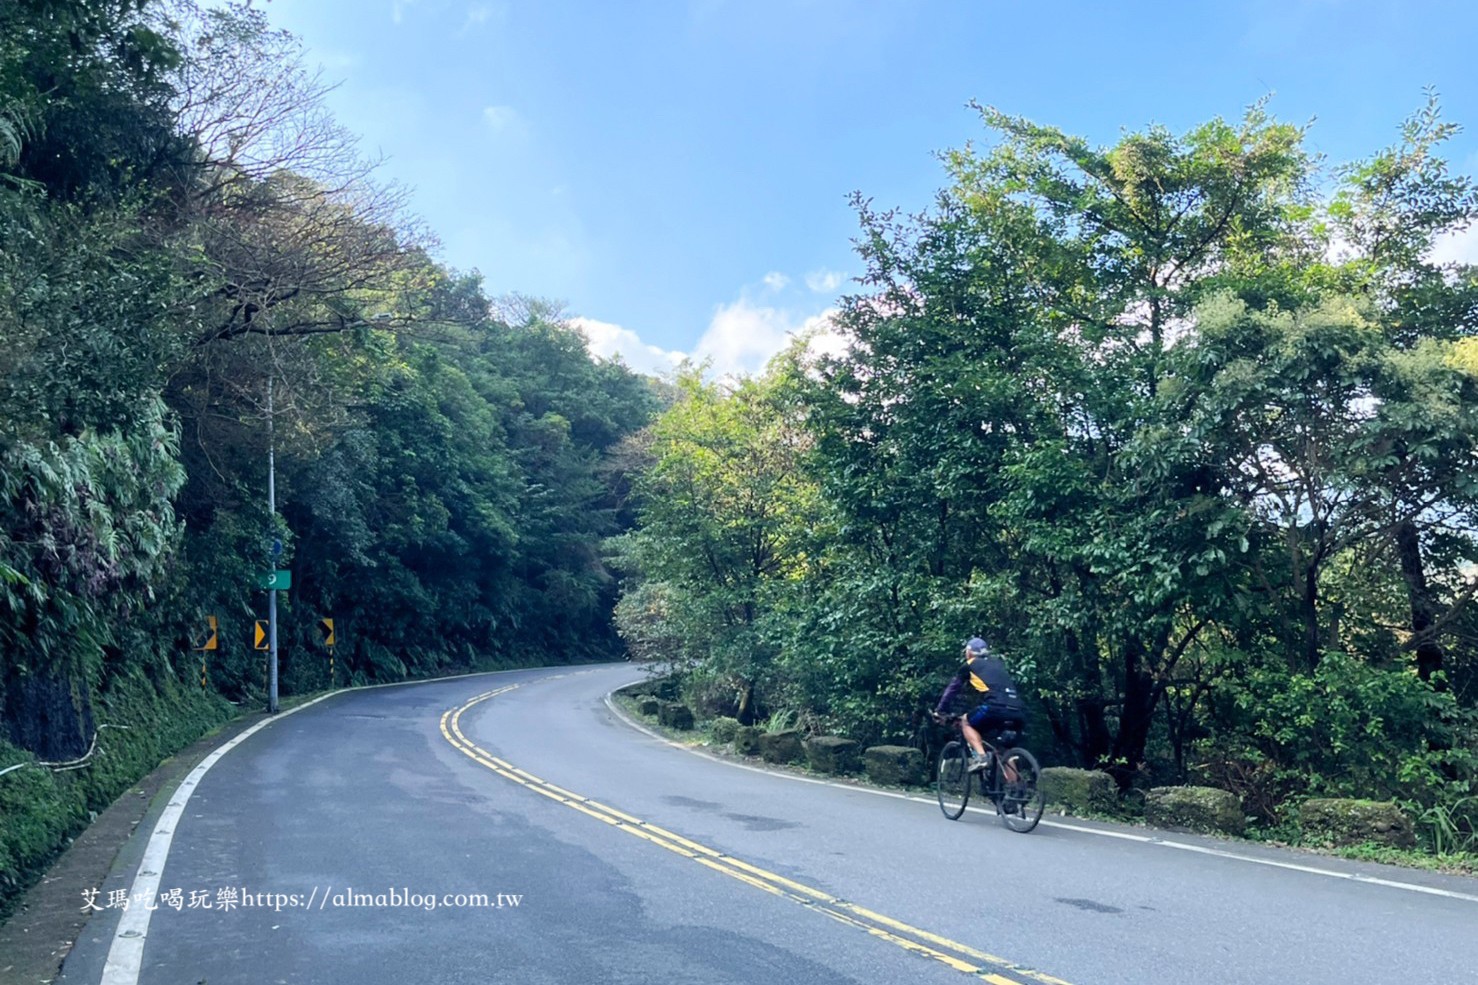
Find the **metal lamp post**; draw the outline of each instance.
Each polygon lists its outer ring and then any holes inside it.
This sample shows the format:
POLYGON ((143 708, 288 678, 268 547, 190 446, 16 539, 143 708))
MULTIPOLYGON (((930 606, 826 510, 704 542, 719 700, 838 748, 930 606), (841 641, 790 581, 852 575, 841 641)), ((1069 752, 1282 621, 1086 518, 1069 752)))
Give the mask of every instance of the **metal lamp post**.
MULTIPOLYGON (((274 377, 269 373, 267 391, 267 417, 269 441, 268 464, 268 492, 269 522, 272 528, 270 554, 271 569, 265 581, 268 592, 268 644, 269 656, 268 679, 268 714, 276 714, 279 709, 279 663, 277 613, 277 591, 291 587, 291 576, 286 572, 278 572, 277 565, 283 546, 277 536, 275 482, 274 377)), ((382 323, 392 321, 395 315, 383 311, 372 316, 373 322, 382 323)), ((357 324, 366 324, 362 320, 357 324)))
POLYGON ((278 674, 277 594, 276 581, 277 553, 275 493, 275 437, 273 413, 273 378, 268 376, 267 409, 269 440, 268 500, 269 510, 269 522, 273 529, 272 548, 270 561, 272 572, 268 581, 268 643, 269 649, 268 714, 278 713, 279 684, 278 674))

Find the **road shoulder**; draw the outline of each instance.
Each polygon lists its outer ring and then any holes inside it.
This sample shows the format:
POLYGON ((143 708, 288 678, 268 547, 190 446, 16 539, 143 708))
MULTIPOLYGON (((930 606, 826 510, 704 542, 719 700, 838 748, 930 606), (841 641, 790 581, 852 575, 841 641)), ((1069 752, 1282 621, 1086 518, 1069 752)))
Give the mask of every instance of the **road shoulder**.
MULTIPOLYGON (((1478 876, 1351 859, 1313 849, 1152 827, 1146 824, 1092 819, 1051 812, 1044 815, 1041 828, 1191 853, 1215 856, 1240 863, 1275 867, 1321 877, 1376 884, 1412 892, 1436 895, 1478 904, 1478 876)), ((606 708, 623 724, 677 749, 739 769, 764 773, 793 780, 935 805, 935 798, 924 788, 884 788, 857 777, 835 777, 765 762, 757 757, 741 756, 703 744, 696 733, 675 733, 643 718, 617 700, 618 689, 606 695, 606 708)))
POLYGON ((121 795, 88 826, 57 859, 38 883, 28 890, 15 912, 0 927, 0 980, 26 985, 46 985, 57 980, 63 963, 81 938, 116 920, 116 913, 106 908, 108 879, 139 825, 160 810, 165 795, 173 791, 185 775, 216 749, 266 717, 264 712, 241 715, 170 757, 121 795), (101 912, 84 906, 84 891, 99 890, 101 912))

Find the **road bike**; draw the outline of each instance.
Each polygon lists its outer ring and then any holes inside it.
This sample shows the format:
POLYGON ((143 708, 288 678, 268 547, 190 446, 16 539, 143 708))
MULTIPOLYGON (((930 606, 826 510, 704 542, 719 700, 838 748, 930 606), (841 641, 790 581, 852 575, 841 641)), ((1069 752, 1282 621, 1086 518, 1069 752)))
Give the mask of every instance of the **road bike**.
POLYGON ((1045 807, 1045 797, 1040 788, 1040 768, 1033 754, 1023 747, 1010 745, 1020 737, 1016 730, 1005 730, 982 735, 989 762, 982 770, 972 773, 969 768, 977 757, 959 732, 959 718, 947 719, 934 714, 935 720, 941 724, 952 724, 956 737, 947 743, 940 752, 936 765, 935 780, 939 806, 946 817, 954 821, 963 815, 970 799, 972 787, 978 786, 980 794, 993 803, 1003 824, 1015 832, 1026 833, 1037 827, 1045 807), (1013 780, 1006 780, 1007 768, 1016 775, 1013 780))

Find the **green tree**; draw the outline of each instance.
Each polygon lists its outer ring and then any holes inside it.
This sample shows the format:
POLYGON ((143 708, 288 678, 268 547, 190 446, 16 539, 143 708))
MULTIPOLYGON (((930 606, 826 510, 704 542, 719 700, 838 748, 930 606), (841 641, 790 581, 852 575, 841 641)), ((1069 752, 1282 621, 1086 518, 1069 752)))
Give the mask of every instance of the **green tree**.
POLYGON ((1440 150, 1460 129, 1442 118, 1435 93, 1430 93, 1425 107, 1403 123, 1401 143, 1343 170, 1344 185, 1330 206, 1330 222, 1348 246, 1338 273, 1346 285, 1368 298, 1371 315, 1390 346, 1372 390, 1378 412, 1363 449, 1370 457, 1371 481, 1383 487, 1395 515, 1385 527, 1408 592, 1410 639, 1423 680, 1432 679, 1446 665, 1443 638, 1474 593, 1445 574, 1478 561, 1473 537, 1475 440, 1470 368, 1465 372, 1461 355, 1464 339, 1471 338, 1478 308, 1478 268, 1440 267, 1430 259, 1437 237, 1465 229, 1478 218, 1478 189, 1469 177, 1452 174, 1440 150))
POLYGON ((117 202, 133 198, 188 152, 188 141, 173 127, 168 74, 181 63, 178 45, 157 23, 155 0, 13 0, 0 7, 0 115, 27 135, 18 145, 13 175, 39 184, 55 197, 68 200, 117 202))
POLYGON ((640 655, 674 658, 675 667, 718 689, 717 704, 751 721, 760 700, 780 698, 774 668, 776 648, 766 624, 774 596, 797 564, 796 548, 815 509, 815 488, 799 466, 806 439, 777 393, 773 381, 745 379, 731 386, 704 381, 699 368, 690 368, 678 378, 679 400, 654 423, 644 441, 651 464, 636 483, 642 528, 619 545, 623 564, 638 587, 630 588, 617 608, 617 623, 629 646, 640 655))
POLYGON ((1054 130, 987 110, 982 114, 1000 141, 990 152, 958 151, 947 158, 955 183, 930 214, 909 225, 862 208, 868 294, 848 300, 840 320, 853 343, 849 356, 824 367, 813 423, 828 477, 828 498, 845 509, 843 528, 879 542, 872 552, 892 578, 900 643, 952 654, 939 614, 947 615, 958 634, 986 626, 1044 697, 1053 732, 1090 764, 1112 764, 1125 782, 1143 758, 1153 717, 1179 661, 1236 589, 1221 578, 1219 560, 1240 541, 1239 525, 1222 502, 1211 465, 1187 441, 1162 401, 1168 352, 1211 287, 1292 241, 1308 165, 1298 129, 1272 121, 1255 107, 1238 127, 1217 120, 1180 137, 1156 128, 1101 150, 1054 130))

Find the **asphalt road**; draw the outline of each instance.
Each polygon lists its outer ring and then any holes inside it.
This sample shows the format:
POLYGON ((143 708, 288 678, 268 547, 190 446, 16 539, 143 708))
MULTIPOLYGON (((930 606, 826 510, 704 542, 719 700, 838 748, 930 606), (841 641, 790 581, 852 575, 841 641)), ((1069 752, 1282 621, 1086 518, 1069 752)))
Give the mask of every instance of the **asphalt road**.
MULTIPOLYGON (((1283 982, 1328 985, 1402 980, 1451 985, 1478 982, 1478 882, 1177 836, 1177 844, 1234 852, 1275 865, 1116 838, 1129 828, 1043 826, 1023 837, 978 813, 951 824, 929 803, 780 777, 696 756, 625 725, 603 703, 608 691, 641 675, 628 664, 581 671, 528 671, 342 694, 276 721, 225 755, 198 782, 174 828, 158 889, 180 893, 150 913, 136 981, 150 985, 252 983, 742 983, 959 982, 1092 985, 1283 982)), ((133 887, 153 821, 142 825, 97 898, 94 916, 63 969, 62 982, 134 985, 129 970, 103 972, 126 913, 109 894, 133 887)))

